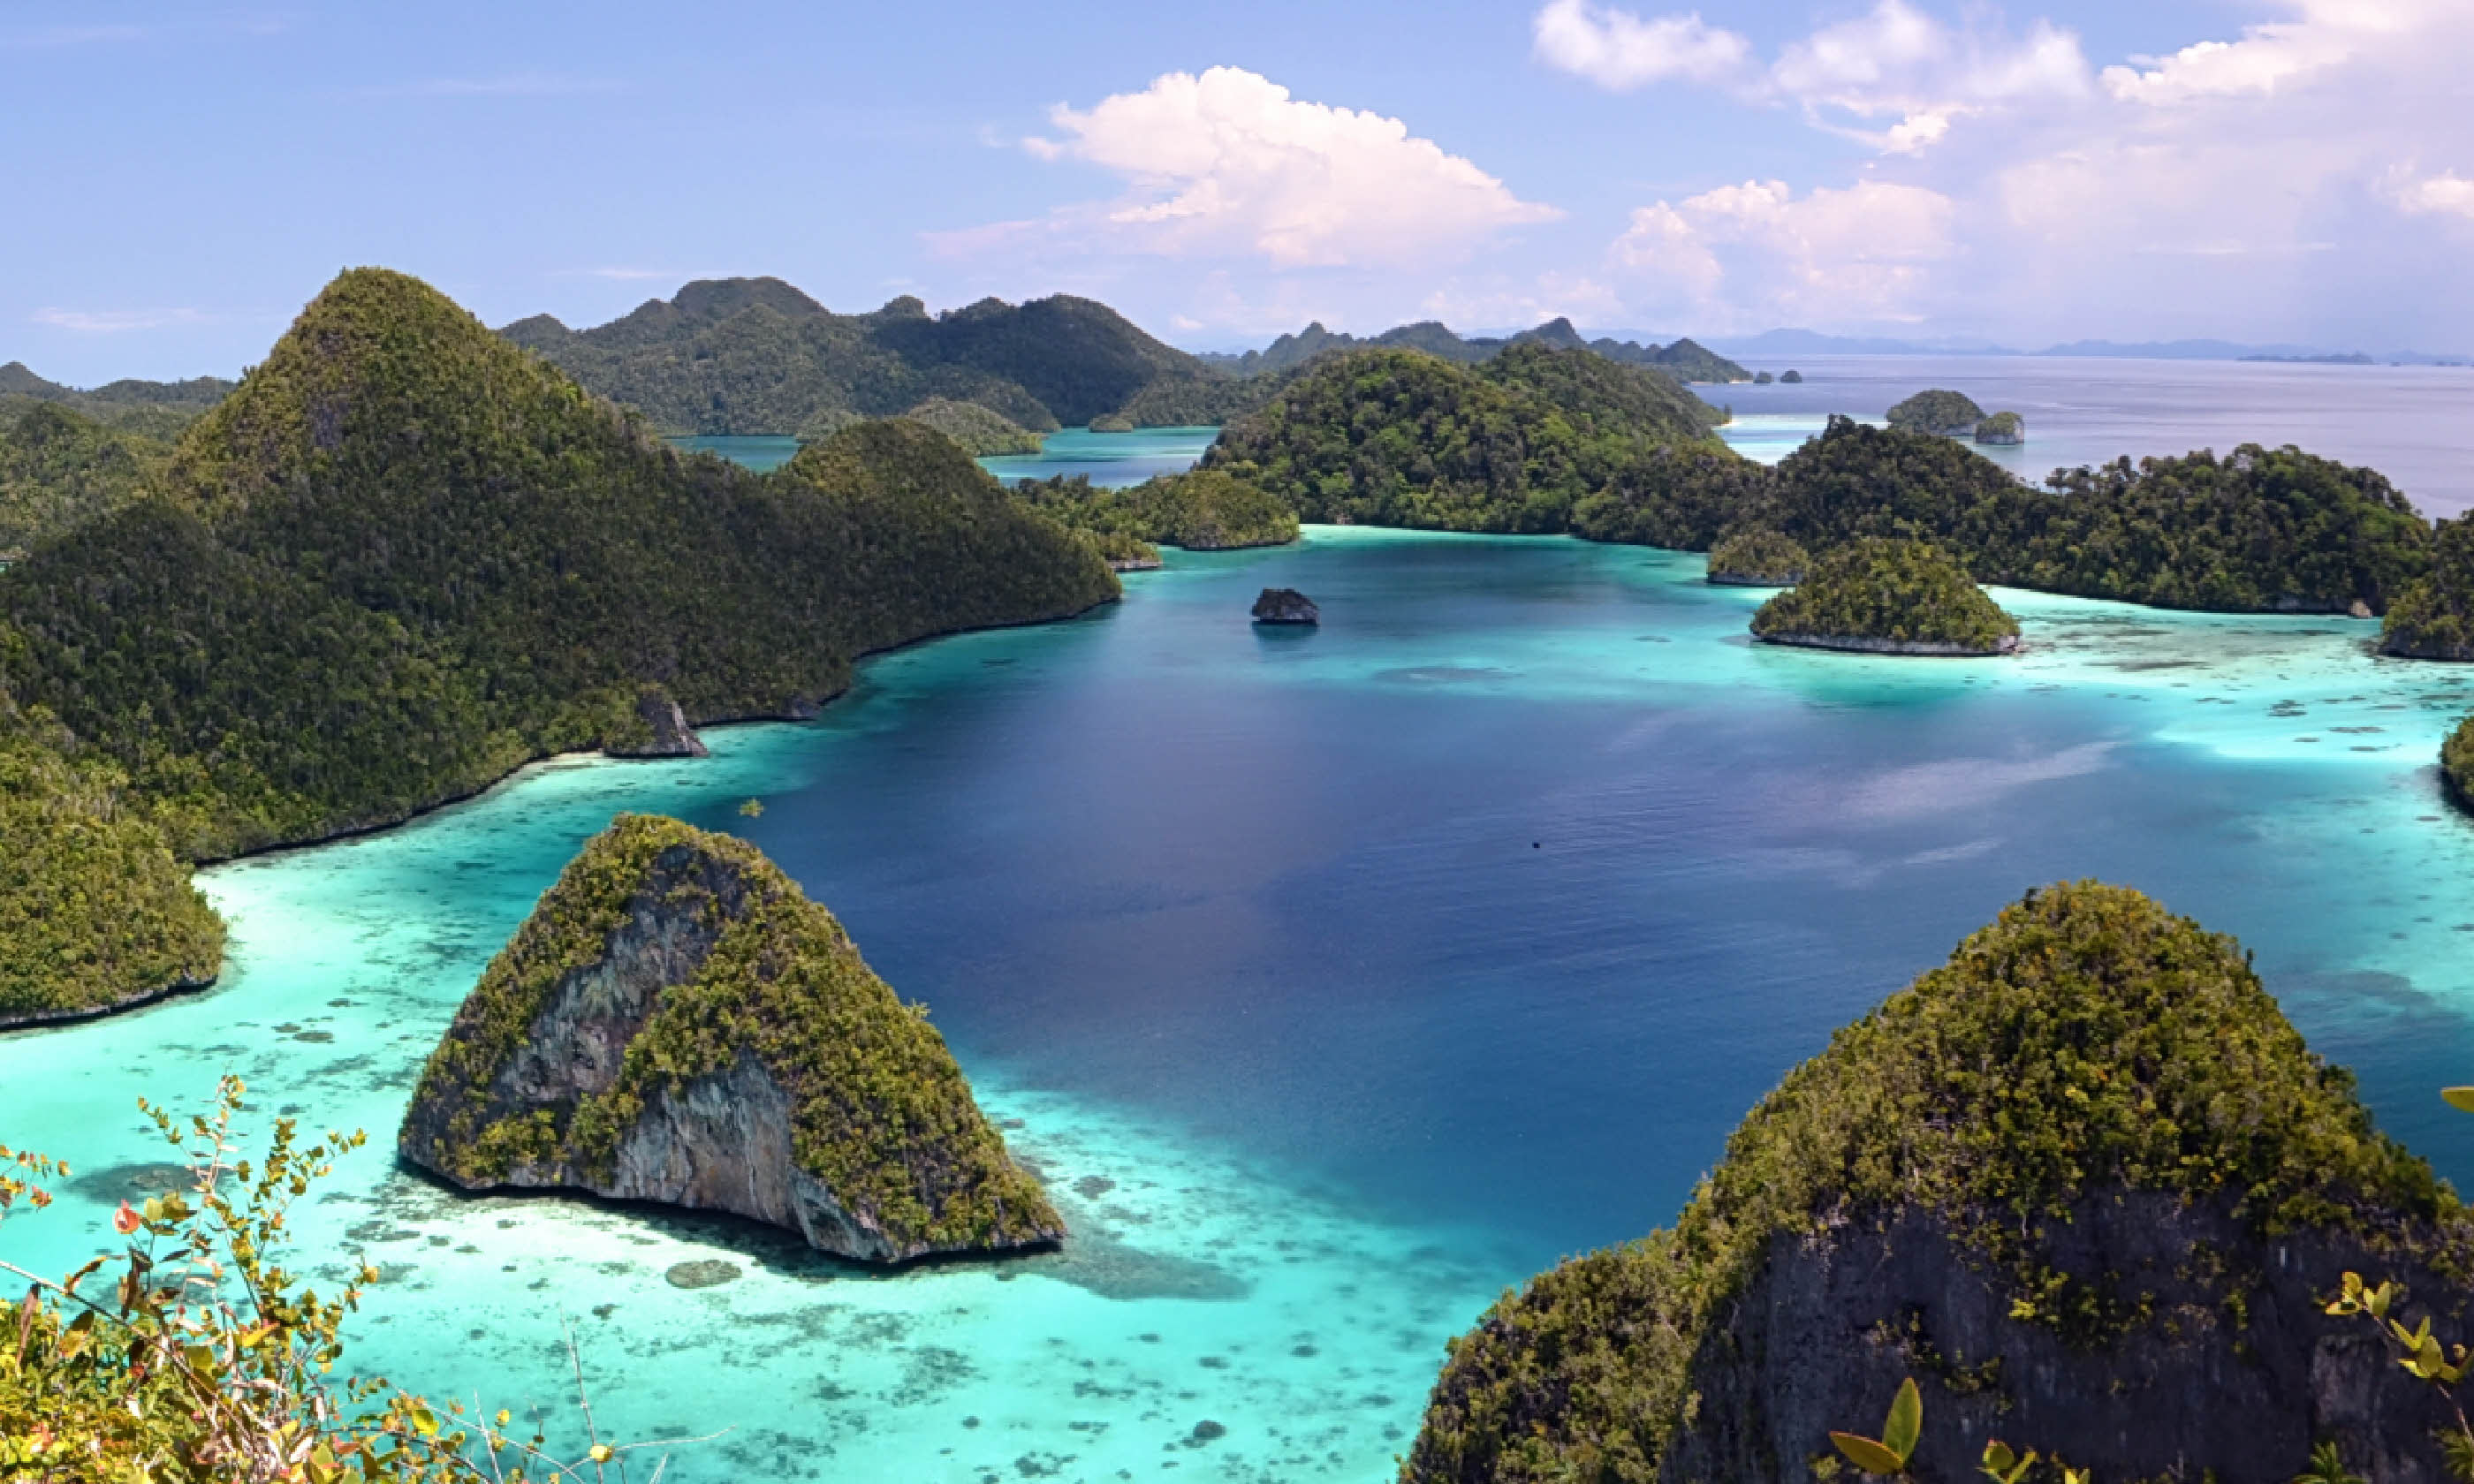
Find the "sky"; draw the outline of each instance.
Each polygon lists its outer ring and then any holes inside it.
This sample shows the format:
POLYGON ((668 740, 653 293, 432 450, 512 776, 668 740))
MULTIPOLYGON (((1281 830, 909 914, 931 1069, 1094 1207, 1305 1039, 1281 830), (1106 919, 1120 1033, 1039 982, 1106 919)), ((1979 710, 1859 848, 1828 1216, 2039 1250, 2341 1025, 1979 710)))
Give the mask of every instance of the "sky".
POLYGON ((2017 344, 2195 337, 2438 353, 2474 350, 2474 0, 1836 0, 1674 6, 1627 0, 1019 4, 968 3, 397 4, 290 9, 0 2, 0 116, 9 119, 0 225, 0 355, 68 382, 237 371, 339 268, 376 263, 421 275, 494 325, 545 310, 581 327, 701 276, 771 273, 847 311, 914 293, 934 308, 1068 291, 1103 299, 1191 349, 1254 345, 1313 320, 1360 333, 1429 317, 1467 330, 1520 327, 1564 313, 1588 329, 1724 337, 1780 326, 2017 344))

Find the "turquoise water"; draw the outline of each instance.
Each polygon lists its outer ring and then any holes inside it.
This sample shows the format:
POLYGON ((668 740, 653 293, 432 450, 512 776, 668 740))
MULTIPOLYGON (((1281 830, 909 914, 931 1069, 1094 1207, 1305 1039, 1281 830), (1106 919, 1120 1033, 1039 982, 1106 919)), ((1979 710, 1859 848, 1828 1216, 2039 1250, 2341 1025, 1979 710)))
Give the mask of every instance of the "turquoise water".
POLYGON ((0 1227, 9 1260, 62 1270, 93 1249, 149 1144, 133 1098, 202 1099, 221 1070, 244 1074, 266 1104, 390 1138, 413 1075, 463 993, 579 842, 621 809, 657 809, 749 835, 836 910, 896 990, 930 1003, 991 1113, 1047 1179, 1079 1236, 1062 1257, 875 1275, 815 1259, 748 1226, 553 1199, 465 1200, 396 1169, 383 1147, 355 1154, 297 1222, 310 1250, 359 1249, 387 1272, 358 1325, 352 1361, 412 1386, 572 1421, 560 1333, 573 1325, 602 1424, 633 1436, 734 1428, 672 1463, 670 1479, 1378 1481, 1410 1436, 1443 1345, 1503 1287, 1564 1254, 1635 1234, 1670 1217, 1738 1115, 1790 1065, 2032 883, 2090 874, 2138 885, 2251 945, 2271 987, 2320 1050, 2356 1067, 2384 1122, 2462 1180, 2474 1173, 2474 1137, 2432 1093, 2472 1065, 2474 826, 2439 804, 2432 754, 2474 698, 2467 671, 2375 658, 2367 622, 2187 615, 2004 591, 2031 648, 2014 661, 1910 661, 1754 647, 1742 629, 1760 593, 1706 586, 1699 558, 1570 541, 1314 529, 1294 548, 1170 557, 1112 609, 1068 624, 957 637, 878 658, 818 723, 716 730, 708 761, 563 760, 394 832, 215 868, 201 881, 234 925, 230 975, 214 992, 98 1024, 0 1038, 0 1137, 50 1149, 82 1168, 58 1209, 0 1227), (1298 586, 1323 606, 1317 632, 1257 632, 1245 608, 1267 585, 1298 586), (711 1256, 740 1263, 739 1281, 691 1292, 664 1281, 672 1263, 711 1256))
POLYGON ((759 472, 768 472, 788 463, 798 452, 800 441, 790 436, 747 436, 693 435, 673 438, 668 441, 687 451, 714 453, 759 472))
MULTIPOLYGON (((984 458, 976 462, 1002 480, 1042 479, 1060 474, 1084 474, 1104 488, 1135 485, 1157 474, 1181 471, 1191 467, 1217 435, 1216 426, 1145 428, 1128 433, 1096 434, 1079 427, 1047 434, 1041 454, 984 458)), ((716 453, 762 473, 778 467, 796 454, 799 444, 795 438, 768 436, 692 436, 671 440, 682 448, 716 453)))

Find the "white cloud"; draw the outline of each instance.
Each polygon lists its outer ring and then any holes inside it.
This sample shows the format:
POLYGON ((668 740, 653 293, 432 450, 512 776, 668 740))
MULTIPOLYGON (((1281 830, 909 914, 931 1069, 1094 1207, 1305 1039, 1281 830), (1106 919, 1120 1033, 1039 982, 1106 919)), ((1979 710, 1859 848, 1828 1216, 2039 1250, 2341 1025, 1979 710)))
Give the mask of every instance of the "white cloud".
POLYGON ((2454 0, 2300 0, 2287 7, 2299 12, 2297 19, 2248 26, 2238 41, 2201 40, 2162 59, 2144 59, 2142 66, 2108 66, 2101 76, 2107 91, 2122 101, 2167 108, 2209 97, 2272 93, 2379 51, 2446 16, 2463 12, 2454 0))
POLYGON ((2463 178, 2451 171, 2416 179, 2409 170, 2393 174, 2389 180, 2389 192, 2398 208, 2409 216, 2453 215, 2474 220, 2474 180, 2463 178))
POLYGON ((1508 227, 1557 219, 1556 208, 1523 201, 1469 160, 1410 133, 1402 120, 1294 99, 1286 88, 1249 71, 1225 66, 1160 77, 1142 92, 1113 95, 1084 111, 1059 105, 1051 115, 1059 137, 1025 139, 1025 149, 1039 159, 1086 161, 1124 176, 1128 192, 1114 203, 1069 208, 1046 220, 1002 223, 931 238, 947 254, 965 255, 1059 238, 1065 245, 1177 257, 1257 257, 1282 269, 1421 263, 1453 257, 1508 227))
POLYGON ((30 319, 36 323, 84 333, 117 333, 209 323, 212 318, 193 308, 89 311, 46 307, 35 310, 30 319))
POLYGON ((1689 313, 1711 328, 1758 328, 1780 323, 1896 321, 1914 318, 1935 265, 1954 254, 1954 203, 1938 192, 1913 185, 1866 180, 1845 189, 1820 188, 1799 199, 1785 182, 1753 180, 1637 209, 1610 252, 1611 263, 1630 274, 1634 300, 1666 314, 1689 313))
POLYGON ((1712 84, 1736 78, 1751 60, 1752 45, 1743 36, 1707 24, 1698 12, 1644 20, 1629 12, 1578 0, 1551 0, 1534 19, 1535 55, 1542 61, 1617 91, 1671 79, 1712 84))
POLYGON ((2023 36, 1949 26, 1906 0, 1878 0, 1872 11, 1786 43, 1765 69, 1756 63, 1748 38, 1709 25, 1697 12, 1650 19, 1586 0, 1550 0, 1533 19, 1539 58, 1615 90, 1667 80, 1724 86, 1751 98, 1797 105, 1814 125, 1890 154, 1915 154, 1944 139, 1956 119, 2043 98, 2079 96, 2090 89, 2090 70, 2074 35, 2039 19, 2023 36))

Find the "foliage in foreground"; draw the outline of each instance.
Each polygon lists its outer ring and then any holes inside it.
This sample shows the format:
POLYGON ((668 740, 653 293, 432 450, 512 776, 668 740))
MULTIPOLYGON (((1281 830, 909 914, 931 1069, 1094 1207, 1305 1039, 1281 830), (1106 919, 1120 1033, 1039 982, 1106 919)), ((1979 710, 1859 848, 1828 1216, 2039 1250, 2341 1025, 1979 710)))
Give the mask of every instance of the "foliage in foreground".
POLYGON ((1564 1263, 1505 1299, 1452 1347, 1403 1479, 1533 1484, 1580 1478, 1647 1484, 1691 1413, 1696 1355, 1781 1237, 1812 1241, 1914 1210, 1939 1224, 2011 1297, 2013 1322, 2049 1328, 2069 1344, 2100 1346, 2161 1320, 2101 1275, 2073 1275, 2064 1255, 2075 1203, 2134 1191, 2219 1206, 2253 1240, 2216 1256, 2215 1288, 2234 1298, 2264 1282, 2278 1233, 2340 1234, 2370 1251, 2465 1273, 2474 1244, 2461 1206, 2428 1165, 2376 1131, 2346 1072, 2312 1055, 2258 980, 2241 947, 2131 891, 2090 882, 2036 890, 1872 1014, 1843 1029, 1749 1113, 1671 1230, 1564 1263))
POLYGON ((21 556, 28 548, 133 502, 160 469, 169 448, 153 439, 115 430, 51 401, 29 401, 13 414, 0 410, 0 557, 21 556))
POLYGON ((1831 549, 1812 561, 1801 583, 1765 602, 1752 619, 1752 633, 1762 638, 1785 640, 1800 638, 1869 639, 1894 643, 1943 646, 1988 654, 2019 635, 2019 623, 1991 600, 1948 555, 1925 541, 1866 538, 1831 549))
MULTIPOLYGON (((332 1159, 364 1144, 360 1133, 303 1140, 291 1118, 279 1118, 260 1160, 240 1159, 231 1127, 245 1089, 227 1077, 209 1113, 184 1118, 140 1104, 194 1175, 189 1188, 118 1209, 111 1225, 124 1245, 58 1281, 0 1263, 31 1285, 0 1333, 0 1476, 52 1484, 495 1484, 518 1480, 625 1480, 632 1454, 674 1444, 611 1445, 594 1435, 577 1458, 563 1461, 546 1450, 546 1438, 510 1434, 510 1414, 467 1417, 461 1403, 441 1407, 377 1380, 337 1376, 345 1324, 377 1273, 363 1263, 341 1290, 324 1298, 283 1264, 289 1208, 330 1171, 332 1159)), ((48 1158, 0 1145, 0 1220, 53 1204, 43 1183, 71 1173, 48 1158)))

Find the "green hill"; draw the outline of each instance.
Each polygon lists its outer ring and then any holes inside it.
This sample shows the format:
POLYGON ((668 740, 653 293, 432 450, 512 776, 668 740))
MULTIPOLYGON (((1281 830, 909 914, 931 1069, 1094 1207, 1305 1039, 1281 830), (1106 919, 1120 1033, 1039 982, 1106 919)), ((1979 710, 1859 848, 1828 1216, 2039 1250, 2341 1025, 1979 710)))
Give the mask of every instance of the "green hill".
POLYGON ((1886 418, 1890 427, 1911 431, 1956 436, 1969 435, 1987 416, 1975 401, 1959 392, 1936 389, 1918 393, 1889 408, 1886 418))
MULTIPOLYGON (((934 428, 974 458, 1016 454, 1036 454, 1044 448, 1043 437, 979 404, 934 397, 908 410, 901 416, 934 428)), ((825 429, 818 436, 828 436, 837 429, 825 429)), ((853 418, 842 422, 861 420, 853 418)))
POLYGON ((2474 660, 2474 519, 2461 518, 2438 523, 2429 571, 2407 586, 2387 611, 2380 647, 2384 653, 2408 658, 2459 661, 2474 660))
POLYGON ((0 365, 0 423, 13 420, 35 403, 57 404, 113 430, 169 440, 229 393, 235 383, 216 377, 196 377, 171 383, 124 378, 96 388, 82 390, 55 383, 35 373, 20 361, 0 365))
POLYGON ((1013 487, 1016 497, 1069 527, 1156 544, 1171 544, 1193 550, 1214 550, 1287 543, 1298 539, 1300 524, 1295 512, 1273 494, 1219 469, 1202 469, 1156 477, 1126 490, 1095 489, 1086 476, 1055 477, 1040 482, 1024 481, 1013 487))
POLYGON ((1249 396, 1226 374, 1155 340, 1104 305, 1063 295, 1014 305, 991 299, 932 318, 918 299, 905 296, 869 314, 837 315, 779 278, 691 281, 670 300, 652 299, 619 320, 579 332, 545 315, 511 323, 500 333, 550 360, 594 393, 640 411, 664 434, 799 434, 837 413, 887 418, 933 400, 978 404, 1032 432, 1049 432, 1126 409, 1141 424, 1213 422, 1249 396))
POLYGON ((170 449, 154 439, 111 429, 56 401, 29 401, 13 418, 0 413, 0 555, 16 556, 36 543, 133 502, 160 473, 170 449))
POLYGON ((1923 540, 1864 538, 1831 548, 1813 560, 1797 585, 1768 600, 1755 614, 1750 625, 1755 636, 1772 642, 1911 654, 1994 654, 2017 647, 2018 622, 1996 605, 1950 556, 1923 540))
POLYGON ((1565 1262, 1502 1301, 1452 1347, 1402 1476, 1405 1484, 1800 1478, 1832 1452, 1828 1430, 1870 1426, 1903 1378, 1917 1379, 1928 1399, 1915 1478, 1969 1477, 1987 1436, 2062 1455, 2099 1478, 2290 1478, 2317 1441, 2342 1439, 2349 1458, 2404 1455, 2394 1477, 2439 1477, 2438 1401, 2376 1345, 2350 1345, 2320 1305, 2346 1268, 2404 1280, 2459 1332, 2474 1226, 2427 1165, 2377 1132, 2346 1074, 2309 1052, 2234 943, 2122 888, 2081 882, 2033 892, 1785 1078, 1742 1122, 1670 1230, 1565 1262))
POLYGON ((1439 322, 1418 322, 1365 338, 1329 330, 1317 321, 1295 334, 1283 334, 1263 349, 1203 358, 1212 364, 1249 377, 1296 370, 1324 355, 1362 349, 1409 349, 1469 365, 1487 361, 1514 345, 1534 344, 1554 349, 1589 348, 1613 361, 1658 369, 1684 382, 1728 382, 1751 380, 1751 371, 1686 338, 1664 347, 1617 341, 1609 336, 1586 341, 1566 318, 1558 318, 1530 330, 1506 338, 1462 337, 1439 322))
POLYGON ((1664 445, 1707 441, 1719 415, 1664 375, 1613 363, 1589 350, 1516 346, 1479 367, 1403 350, 1358 351, 1319 360, 1279 391, 1263 410, 1227 425, 1203 460, 1287 501, 1304 519, 1453 530, 1544 533, 1566 529, 1575 503, 1664 445))
POLYGON ((130 807, 193 861, 387 823, 487 785, 528 758, 634 736, 643 687, 661 686, 693 721, 805 714, 846 684, 855 656, 939 632, 1067 615, 1115 596, 1116 583, 1090 545, 1015 503, 946 439, 914 422, 868 422, 833 435, 770 477, 668 448, 642 425, 408 276, 358 269, 330 284, 234 393, 183 436, 163 477, 164 492, 81 526, 0 575, 0 690, 56 716, 87 754, 127 772, 130 807))

